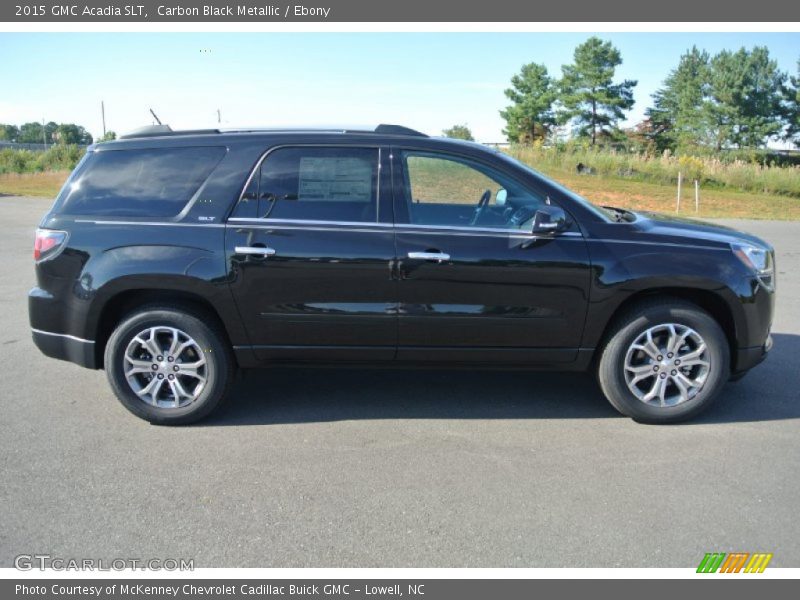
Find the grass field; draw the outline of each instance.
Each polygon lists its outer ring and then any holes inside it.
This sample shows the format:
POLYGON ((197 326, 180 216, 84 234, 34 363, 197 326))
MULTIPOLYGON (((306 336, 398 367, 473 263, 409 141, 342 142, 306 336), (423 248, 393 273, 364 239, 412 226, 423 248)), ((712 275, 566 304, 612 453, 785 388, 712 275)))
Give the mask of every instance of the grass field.
MULTIPOLYGON (((677 185, 662 185, 617 178, 608 178, 549 169, 541 170, 549 176, 596 204, 610 205, 635 210, 648 210, 673 214, 676 210, 677 185)), ((694 211, 694 190, 690 181, 683 188, 680 213, 687 216, 787 220, 800 220, 800 199, 786 196, 701 188, 699 212, 694 211)))
POLYGON ((45 171, 36 173, 8 173, 0 174, 0 195, 50 197, 54 198, 60 189, 69 174, 69 171, 45 171))
MULTIPOLYGON (((595 203, 611 205, 637 210, 649 210, 674 214, 676 206, 676 186, 672 184, 660 184, 601 174, 582 175, 574 170, 547 164, 534 164, 536 168, 595 203)), ((784 195, 748 192, 726 189, 700 187, 700 211, 694 212, 694 192, 690 181, 684 187, 680 213, 689 216, 790 220, 800 220, 800 199, 784 195)), ((12 195, 54 197, 68 175, 68 171, 43 171, 45 172, 20 174, 10 173, 0 174, 0 195, 12 195)), ((422 181, 428 179, 430 174, 421 173, 422 181)), ((799 179, 800 171, 796 170, 799 179)))

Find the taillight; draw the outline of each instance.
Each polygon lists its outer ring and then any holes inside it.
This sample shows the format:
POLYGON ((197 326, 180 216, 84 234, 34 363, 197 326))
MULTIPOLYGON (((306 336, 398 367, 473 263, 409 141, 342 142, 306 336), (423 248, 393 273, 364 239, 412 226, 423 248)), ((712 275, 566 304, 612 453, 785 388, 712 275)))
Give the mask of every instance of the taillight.
POLYGON ((38 261, 53 255, 60 249, 66 240, 67 236, 66 232, 62 231, 43 229, 37 229, 34 246, 34 259, 38 261))

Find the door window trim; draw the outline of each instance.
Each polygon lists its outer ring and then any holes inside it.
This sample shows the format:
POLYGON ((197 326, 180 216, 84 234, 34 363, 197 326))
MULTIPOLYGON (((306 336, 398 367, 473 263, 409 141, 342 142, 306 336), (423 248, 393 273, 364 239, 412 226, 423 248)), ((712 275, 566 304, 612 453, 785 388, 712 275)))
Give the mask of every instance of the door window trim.
MULTIPOLYGON (((381 180, 383 176, 384 149, 389 150, 387 146, 378 144, 362 144, 328 143, 322 144, 308 143, 300 144, 284 144, 273 146, 263 152, 248 176, 237 198, 225 220, 227 222, 242 222, 255 223, 259 222, 267 224, 280 221, 295 223, 308 223, 343 224, 348 223, 357 224, 361 226, 385 223, 381 218, 381 195, 382 189, 381 180), (254 178, 260 171, 262 164, 273 152, 289 148, 341 148, 375 150, 378 152, 377 164, 376 199, 376 221, 351 222, 343 221, 325 221, 281 218, 277 219, 252 217, 248 218, 231 216, 242 201, 254 178)), ((391 150, 387 154, 391 161, 391 150)), ((394 214, 392 201, 392 215, 394 214)))

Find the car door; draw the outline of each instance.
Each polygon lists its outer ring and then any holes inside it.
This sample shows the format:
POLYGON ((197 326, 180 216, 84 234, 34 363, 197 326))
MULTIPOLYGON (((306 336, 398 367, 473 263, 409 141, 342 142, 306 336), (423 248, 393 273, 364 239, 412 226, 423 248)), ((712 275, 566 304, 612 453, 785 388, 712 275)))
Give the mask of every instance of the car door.
POLYGON ((469 156, 409 148, 392 148, 397 229, 399 320, 398 359, 410 361, 489 362, 541 364, 572 362, 576 358, 587 310, 590 268, 587 246, 577 226, 552 236, 534 237, 531 233, 535 209, 554 200, 526 186, 500 166, 469 156))
POLYGON ((250 178, 244 193, 226 226, 226 249, 230 272, 230 287, 258 359, 266 361, 287 360, 339 361, 362 360, 378 361, 394 359, 397 340, 396 305, 396 281, 392 272, 395 255, 389 168, 381 168, 387 154, 375 146, 285 146, 268 151, 250 178))

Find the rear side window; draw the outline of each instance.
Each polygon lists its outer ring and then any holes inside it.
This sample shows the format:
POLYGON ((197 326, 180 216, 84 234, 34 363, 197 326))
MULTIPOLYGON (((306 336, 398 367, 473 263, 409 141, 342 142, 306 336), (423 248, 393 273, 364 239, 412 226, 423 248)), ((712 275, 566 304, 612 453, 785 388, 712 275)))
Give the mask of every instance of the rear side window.
POLYGON ((61 193, 56 210, 65 214, 146 217, 173 217, 181 212, 225 154, 225 147, 176 147, 133 150, 116 150, 91 153, 61 193))
POLYGON ((298 147, 278 149, 268 155, 259 169, 257 180, 258 215, 263 218, 305 220, 368 222, 377 220, 378 170, 379 153, 377 149, 344 147, 298 147))

